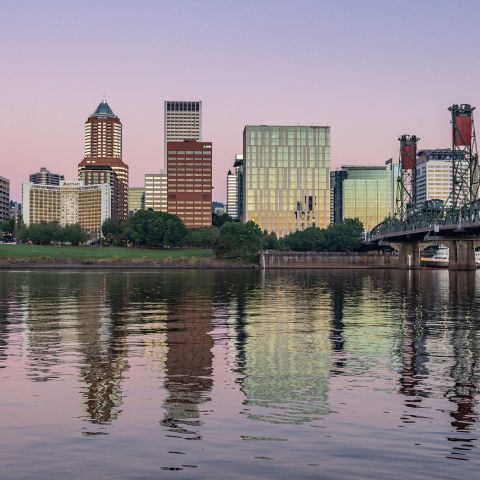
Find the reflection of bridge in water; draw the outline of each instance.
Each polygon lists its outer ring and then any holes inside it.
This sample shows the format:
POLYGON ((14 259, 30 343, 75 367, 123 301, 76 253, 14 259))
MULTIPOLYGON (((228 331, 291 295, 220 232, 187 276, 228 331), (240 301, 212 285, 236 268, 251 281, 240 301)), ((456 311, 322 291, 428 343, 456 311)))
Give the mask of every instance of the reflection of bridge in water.
POLYGON ((443 174, 440 182, 451 182, 449 194, 442 199, 424 199, 425 192, 420 192, 417 164, 417 137, 413 135, 404 135, 400 137, 400 154, 395 215, 376 226, 370 233, 367 243, 391 246, 399 252, 399 268, 420 268, 420 251, 431 242, 441 242, 447 245, 450 251, 449 268, 456 270, 472 270, 476 269, 475 248, 480 242, 480 202, 479 195, 480 175, 473 115, 474 108, 467 104, 450 106, 452 130, 452 149, 444 159, 450 161, 451 171, 443 174))

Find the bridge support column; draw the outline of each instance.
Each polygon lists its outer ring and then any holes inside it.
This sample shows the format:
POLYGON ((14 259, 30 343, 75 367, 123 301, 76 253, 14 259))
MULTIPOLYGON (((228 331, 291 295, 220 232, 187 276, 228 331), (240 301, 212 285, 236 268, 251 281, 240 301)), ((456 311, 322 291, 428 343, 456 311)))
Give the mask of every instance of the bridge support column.
POLYGON ((449 270, 476 270, 475 251, 475 240, 452 240, 448 241, 449 251, 449 270))
POLYGON ((398 269, 419 269, 421 265, 420 266, 420 261, 421 257, 420 252, 422 246, 422 242, 412 241, 405 242, 400 242, 390 243, 391 247, 398 251, 399 259, 398 269))

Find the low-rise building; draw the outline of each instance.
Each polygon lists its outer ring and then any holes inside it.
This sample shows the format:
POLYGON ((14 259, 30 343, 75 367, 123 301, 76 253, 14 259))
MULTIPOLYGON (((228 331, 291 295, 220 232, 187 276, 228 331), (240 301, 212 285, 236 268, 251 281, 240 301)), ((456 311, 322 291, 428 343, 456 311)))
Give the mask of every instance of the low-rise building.
POLYGON ((167 171, 163 169, 158 173, 145 175, 145 209, 150 209, 161 212, 167 212, 167 171))

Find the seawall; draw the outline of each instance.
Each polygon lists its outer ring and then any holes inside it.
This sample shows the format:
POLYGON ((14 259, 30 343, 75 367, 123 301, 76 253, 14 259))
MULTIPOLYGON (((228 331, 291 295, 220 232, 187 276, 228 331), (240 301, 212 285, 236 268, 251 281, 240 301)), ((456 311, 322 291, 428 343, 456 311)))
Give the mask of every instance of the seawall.
POLYGON ((262 269, 369 269, 373 268, 386 269, 394 269, 398 268, 398 255, 386 254, 379 252, 297 252, 289 251, 287 252, 273 251, 271 252, 262 252, 260 256, 260 265, 262 269))

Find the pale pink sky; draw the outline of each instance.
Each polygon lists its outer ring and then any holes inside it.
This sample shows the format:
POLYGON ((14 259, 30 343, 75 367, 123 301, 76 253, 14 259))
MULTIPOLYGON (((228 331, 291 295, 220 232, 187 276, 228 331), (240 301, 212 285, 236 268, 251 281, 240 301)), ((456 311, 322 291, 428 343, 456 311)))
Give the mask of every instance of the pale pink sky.
POLYGON ((421 139, 420 148, 446 147, 450 142, 448 105, 467 102, 480 107, 478 18, 480 13, 480 2, 463 0, 383 1, 379 0, 203 1, 38 1, 2 0, 0 7, 0 175, 11 179, 12 198, 20 200, 20 184, 42 166, 76 179, 76 167, 83 155, 83 124, 105 94, 112 109, 120 117, 124 128, 124 160, 130 165, 130 186, 143 186, 143 174, 158 171, 163 165, 163 103, 165 99, 202 99, 204 140, 214 143, 214 199, 225 200, 225 175, 236 153, 242 152, 242 132, 245 124, 329 124, 332 128, 332 168, 345 164, 381 164, 389 157, 398 158, 397 137, 403 133, 416 133, 421 139))

